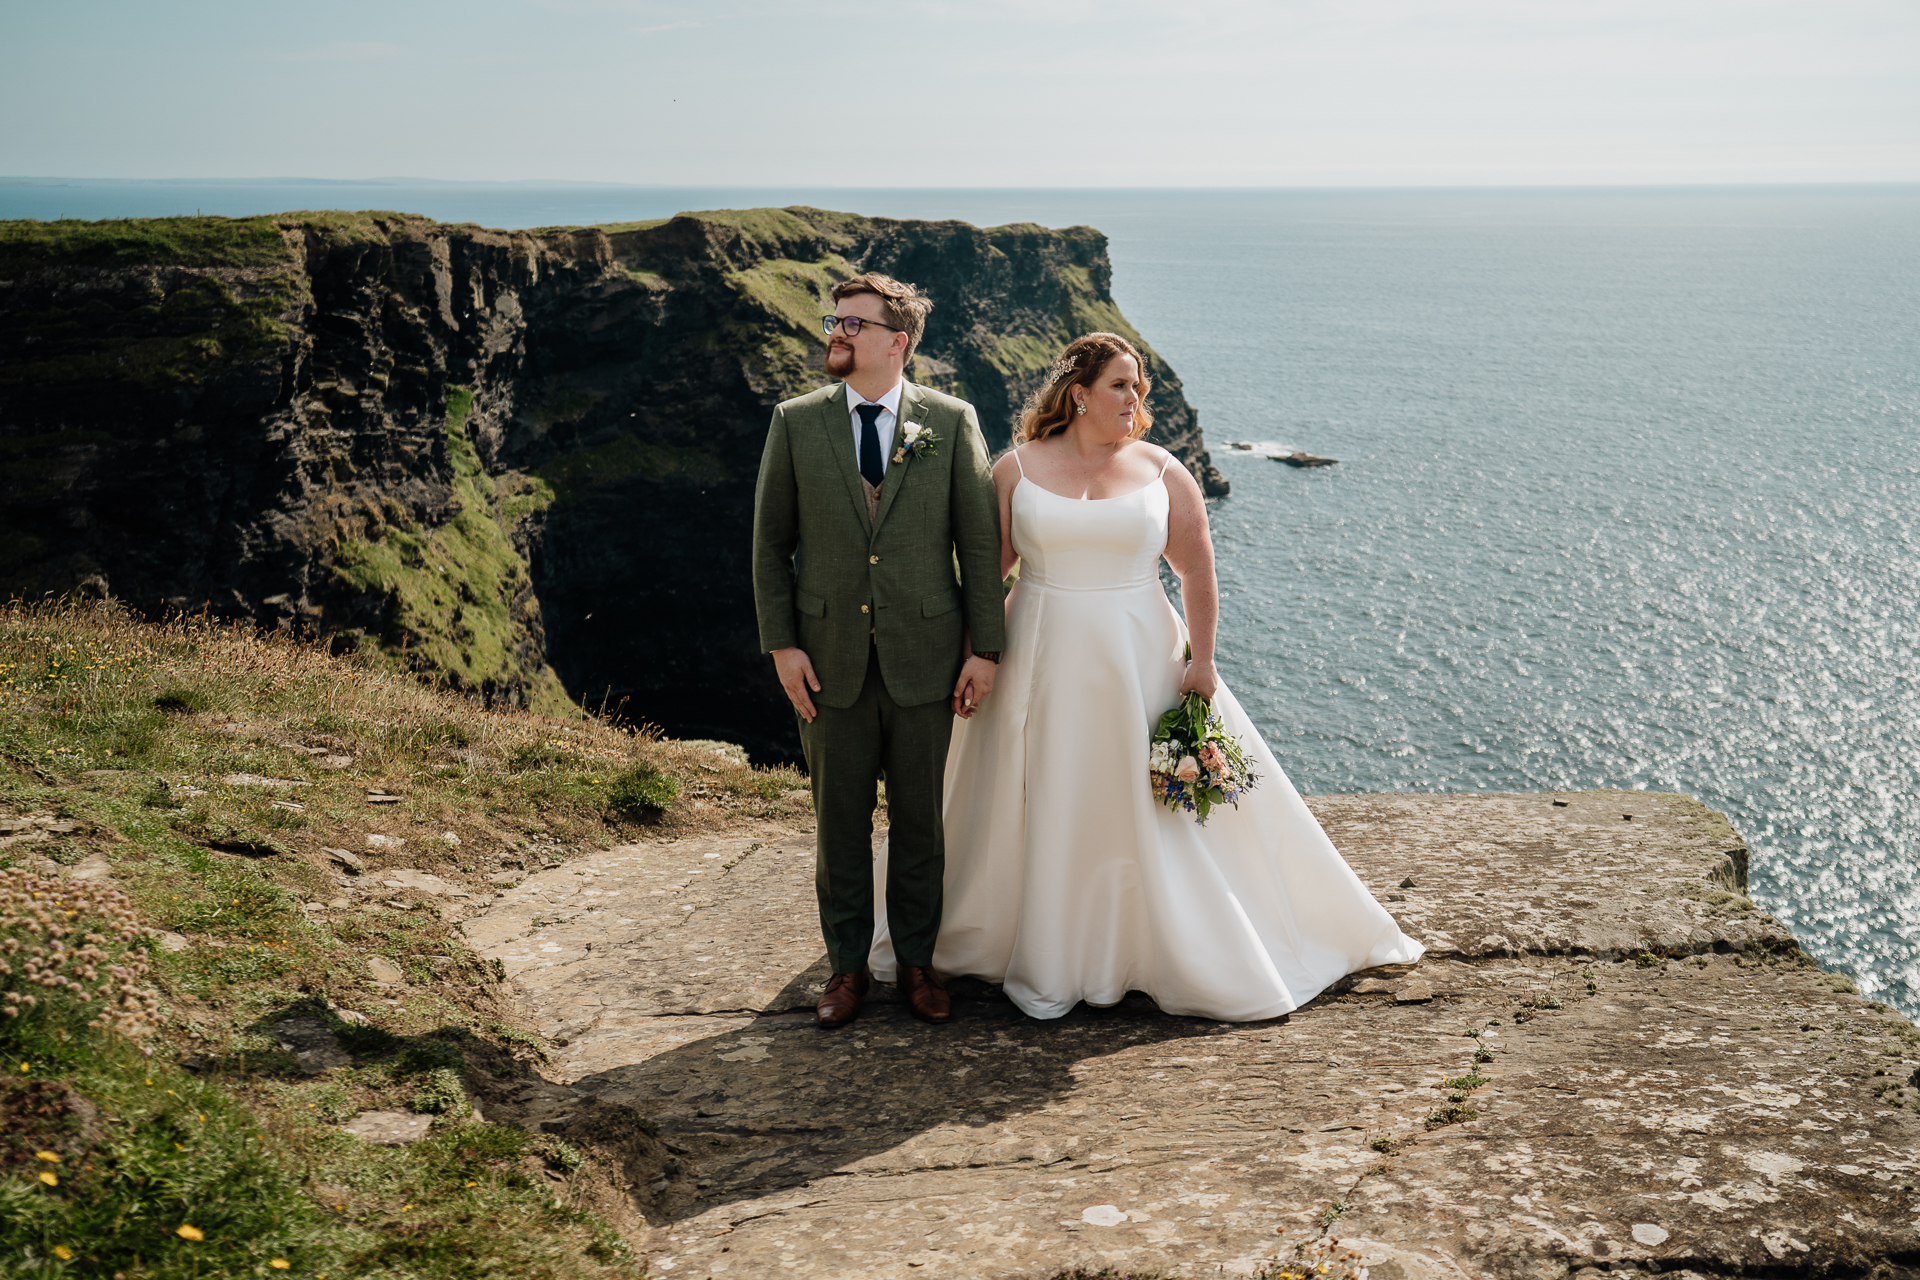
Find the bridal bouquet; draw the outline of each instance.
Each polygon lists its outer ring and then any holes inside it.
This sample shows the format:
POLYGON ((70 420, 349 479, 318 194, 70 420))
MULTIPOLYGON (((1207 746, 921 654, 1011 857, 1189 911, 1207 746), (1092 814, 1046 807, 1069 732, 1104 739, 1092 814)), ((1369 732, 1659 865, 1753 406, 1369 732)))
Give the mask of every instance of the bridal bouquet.
POLYGON ((1195 813, 1203 826, 1212 808, 1223 803, 1236 807, 1240 798, 1255 788, 1258 780, 1239 741, 1225 731, 1219 717, 1198 693, 1188 693, 1181 703, 1162 716, 1149 744, 1150 787, 1157 801, 1172 809, 1195 813))

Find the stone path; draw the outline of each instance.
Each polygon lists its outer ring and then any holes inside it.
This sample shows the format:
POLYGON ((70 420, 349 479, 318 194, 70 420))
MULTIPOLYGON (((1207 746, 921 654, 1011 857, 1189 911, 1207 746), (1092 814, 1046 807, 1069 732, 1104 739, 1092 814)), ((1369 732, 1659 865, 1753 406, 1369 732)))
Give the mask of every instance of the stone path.
POLYGON ((1790 937, 1743 898, 1745 851, 1723 820, 1685 799, 1638 792, 1556 796, 1326 797, 1310 802, 1354 867, 1433 953, 1414 970, 1359 975, 1285 1021, 1238 1025, 1163 1016, 1144 998, 1042 1024, 1026 1018, 985 984, 959 982, 956 1023, 932 1029, 908 1017, 886 988, 852 1028, 823 1034, 808 1012, 826 970, 813 915, 811 833, 775 825, 710 839, 622 847, 531 876, 463 924, 478 949, 503 963, 552 1046, 552 1085, 528 1091, 528 1123, 553 1128, 599 1099, 631 1105, 657 1121, 676 1163, 644 1193, 649 1267, 663 1276, 1047 1276, 1072 1264, 1197 1275, 1247 1274, 1323 1232, 1356 1250, 1378 1280, 1400 1277, 1559 1276, 1604 1264, 1721 1274, 1739 1268, 1912 1266, 1920 1225, 1920 1095, 1906 1083, 1920 1065, 1920 1032, 1794 958, 1790 937))

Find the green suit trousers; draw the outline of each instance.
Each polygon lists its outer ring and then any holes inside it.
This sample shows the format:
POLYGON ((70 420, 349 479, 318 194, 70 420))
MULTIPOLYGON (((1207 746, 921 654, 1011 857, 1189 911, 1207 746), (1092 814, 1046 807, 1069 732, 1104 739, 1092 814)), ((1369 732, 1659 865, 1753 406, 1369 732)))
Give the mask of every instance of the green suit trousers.
POLYGON ((942 912, 944 868, 943 790, 945 765, 952 732, 952 711, 947 700, 902 707, 888 694, 876 651, 870 646, 864 682, 854 704, 840 709, 816 702, 817 718, 810 724, 800 720, 801 743, 810 774, 817 825, 816 885, 822 928, 833 973, 850 973, 865 969, 874 934, 873 815, 877 799, 876 779, 885 771, 890 831, 886 910, 892 941, 900 965, 930 966, 942 912))

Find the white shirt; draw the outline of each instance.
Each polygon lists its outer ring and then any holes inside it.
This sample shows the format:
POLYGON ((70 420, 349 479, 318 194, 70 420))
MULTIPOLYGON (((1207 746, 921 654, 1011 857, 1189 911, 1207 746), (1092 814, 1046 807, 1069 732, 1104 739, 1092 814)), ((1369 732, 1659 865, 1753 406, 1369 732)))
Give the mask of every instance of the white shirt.
POLYGON ((861 459, 860 450, 862 423, 856 406, 871 403, 882 405, 882 411, 876 419, 876 430, 880 446, 880 460, 883 476, 888 465, 893 448, 892 443, 904 384, 897 381, 893 388, 876 401, 868 401, 852 388, 850 384, 845 384, 851 425, 853 433, 856 469, 861 459))

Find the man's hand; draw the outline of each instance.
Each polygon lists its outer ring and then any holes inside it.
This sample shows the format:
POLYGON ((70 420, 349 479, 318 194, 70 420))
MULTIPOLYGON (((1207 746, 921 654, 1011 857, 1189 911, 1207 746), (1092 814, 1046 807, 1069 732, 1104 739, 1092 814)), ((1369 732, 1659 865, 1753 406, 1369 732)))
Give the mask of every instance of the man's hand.
POLYGON ((954 714, 969 720, 992 691, 998 664, 984 658, 970 655, 964 664, 954 691, 952 707, 954 714))
POLYGON ((796 646, 773 651, 772 655, 780 682, 794 708, 804 721, 810 724, 816 719, 817 711, 808 691, 818 692, 821 687, 807 654, 796 646))

